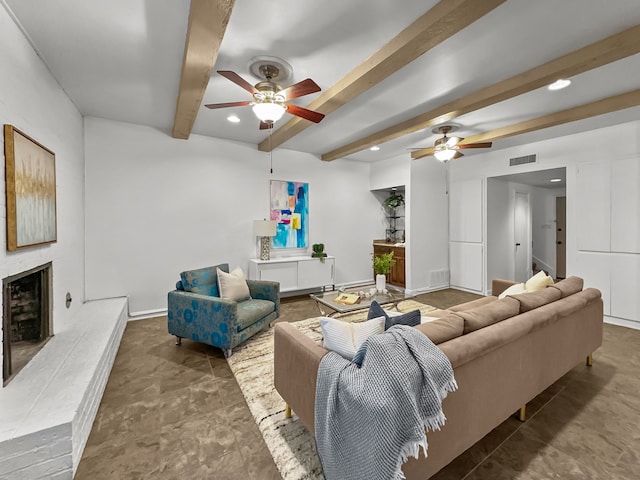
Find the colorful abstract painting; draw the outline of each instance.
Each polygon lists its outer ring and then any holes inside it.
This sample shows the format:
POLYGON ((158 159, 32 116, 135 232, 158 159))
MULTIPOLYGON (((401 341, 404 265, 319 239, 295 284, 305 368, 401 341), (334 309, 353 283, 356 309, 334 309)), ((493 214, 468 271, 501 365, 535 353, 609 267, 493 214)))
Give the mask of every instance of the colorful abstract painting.
POLYGON ((271 180, 270 189, 270 219, 277 221, 276 234, 272 239, 272 248, 308 248, 309 240, 308 183, 275 180, 271 180))

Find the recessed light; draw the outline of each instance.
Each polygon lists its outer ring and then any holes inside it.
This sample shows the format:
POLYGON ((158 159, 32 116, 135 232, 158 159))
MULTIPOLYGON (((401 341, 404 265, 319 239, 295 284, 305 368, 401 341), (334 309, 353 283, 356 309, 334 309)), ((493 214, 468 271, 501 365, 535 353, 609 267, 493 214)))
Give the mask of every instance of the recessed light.
POLYGON ((555 179, 551 179, 550 182, 553 183, 562 182, 562 179, 560 178, 553 178, 555 179))
POLYGON ((548 86, 548 90, 554 91, 563 89, 567 87, 571 84, 571 80, 565 79, 558 79, 558 80, 548 86))
POLYGON ((229 116, 228 115, 227 119, 229 122, 234 123, 238 123, 240 122, 240 118, 237 115, 233 114, 229 116))
POLYGON ((370 147, 370 150, 373 151, 379 151, 380 149, 380 147, 378 146, 374 146, 370 147))

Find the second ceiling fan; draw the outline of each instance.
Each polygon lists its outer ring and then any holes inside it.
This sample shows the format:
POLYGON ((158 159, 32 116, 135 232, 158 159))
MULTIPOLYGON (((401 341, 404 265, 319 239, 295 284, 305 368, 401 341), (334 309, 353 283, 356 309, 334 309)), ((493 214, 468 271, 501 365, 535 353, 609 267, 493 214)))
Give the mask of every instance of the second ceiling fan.
POLYGON ((480 148, 489 148, 492 146, 492 142, 480 142, 476 143, 460 144, 463 138, 453 136, 449 137, 448 134, 458 129, 458 127, 454 125, 442 125, 433 129, 432 132, 441 134, 444 136, 437 139, 434 143, 434 155, 438 160, 445 161, 458 158, 464 155, 459 150, 463 149, 480 148))
POLYGON ((273 124, 280 119, 285 112, 318 123, 324 118, 324 114, 295 105, 286 102, 290 100, 320 91, 321 89, 312 79, 308 78, 288 87, 283 88, 274 81, 280 74, 279 68, 274 65, 265 64, 259 66, 259 71, 265 80, 252 85, 235 72, 224 70, 216 71, 218 73, 247 91, 253 95, 253 100, 212 104, 206 104, 205 107, 212 109, 251 105, 255 114, 260 120, 260 129, 266 129, 273 128, 273 124))

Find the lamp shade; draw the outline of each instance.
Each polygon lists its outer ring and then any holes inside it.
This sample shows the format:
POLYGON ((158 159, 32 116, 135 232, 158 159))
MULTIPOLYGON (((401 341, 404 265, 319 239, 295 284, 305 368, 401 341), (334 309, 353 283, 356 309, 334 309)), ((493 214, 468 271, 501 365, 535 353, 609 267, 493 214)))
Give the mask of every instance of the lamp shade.
POLYGON ((440 149, 435 151, 434 156, 439 160, 443 162, 449 161, 450 160, 454 157, 456 153, 456 149, 443 148, 445 149, 440 149))
POLYGON ((254 223, 253 229, 256 236, 275 236, 276 232, 276 221, 268 220, 255 220, 254 223))
POLYGON ((264 103, 256 103, 252 108, 254 113, 261 121, 269 123, 278 121, 283 115, 285 111, 285 107, 278 103, 266 102, 264 103))

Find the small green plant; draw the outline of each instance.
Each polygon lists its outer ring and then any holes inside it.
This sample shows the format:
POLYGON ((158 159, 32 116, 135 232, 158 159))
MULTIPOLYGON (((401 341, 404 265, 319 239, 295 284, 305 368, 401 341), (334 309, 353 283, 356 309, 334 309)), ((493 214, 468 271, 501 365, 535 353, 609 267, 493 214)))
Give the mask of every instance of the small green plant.
POLYGON ((324 251, 325 247, 323 243, 319 243, 317 244, 313 244, 312 247, 313 252, 311 253, 312 258, 319 258, 323 264, 327 255, 324 251))
POLYGON ((373 261, 373 267, 375 274, 380 275, 388 275, 391 271, 392 266, 395 264, 395 260, 393 258, 393 252, 383 254, 379 255, 372 255, 373 261))
POLYGON ((394 209, 405 204, 404 198, 402 194, 394 192, 392 192, 388 198, 384 200, 384 204, 386 207, 394 209))

